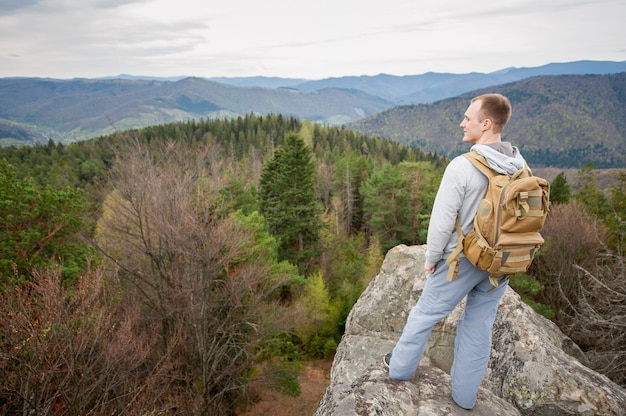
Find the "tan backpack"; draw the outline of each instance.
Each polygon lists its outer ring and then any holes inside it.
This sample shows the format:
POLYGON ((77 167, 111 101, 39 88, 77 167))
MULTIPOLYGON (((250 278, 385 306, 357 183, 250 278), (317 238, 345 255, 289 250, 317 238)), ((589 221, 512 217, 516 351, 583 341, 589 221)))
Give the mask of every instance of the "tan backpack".
POLYGON ((549 195, 551 186, 547 180, 533 175, 527 165, 511 176, 498 173, 490 168, 485 158, 474 151, 463 155, 490 180, 484 197, 481 201, 475 216, 472 230, 464 237, 458 217, 456 221, 456 229, 459 236, 457 247, 445 262, 449 265, 448 280, 456 279, 458 272, 458 262, 461 251, 470 262, 480 269, 490 272, 490 282, 497 287, 499 277, 504 274, 507 278, 514 273, 525 273, 533 260, 535 253, 545 241, 540 233, 550 207, 549 195))

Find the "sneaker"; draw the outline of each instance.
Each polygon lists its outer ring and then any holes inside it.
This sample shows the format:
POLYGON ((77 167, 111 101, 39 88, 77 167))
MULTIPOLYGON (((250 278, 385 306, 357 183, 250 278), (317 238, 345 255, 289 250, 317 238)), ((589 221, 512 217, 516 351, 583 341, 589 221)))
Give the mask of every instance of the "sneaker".
POLYGON ((387 353, 384 357, 383 361, 386 367, 389 368, 390 362, 392 355, 391 353, 387 353))

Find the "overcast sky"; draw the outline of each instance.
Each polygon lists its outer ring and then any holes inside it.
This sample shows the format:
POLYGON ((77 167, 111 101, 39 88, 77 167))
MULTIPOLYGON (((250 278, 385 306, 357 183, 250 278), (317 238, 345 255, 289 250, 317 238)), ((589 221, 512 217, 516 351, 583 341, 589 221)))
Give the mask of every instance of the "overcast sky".
POLYGON ((626 0, 251 0, 0 0, 0 77, 17 76, 64 78, 83 77, 89 78, 125 74, 156 76, 196 76, 203 77, 272 76, 314 79, 352 75, 416 75, 431 71, 457 73, 490 72, 509 67, 533 67, 550 63, 583 60, 626 61, 626 0))

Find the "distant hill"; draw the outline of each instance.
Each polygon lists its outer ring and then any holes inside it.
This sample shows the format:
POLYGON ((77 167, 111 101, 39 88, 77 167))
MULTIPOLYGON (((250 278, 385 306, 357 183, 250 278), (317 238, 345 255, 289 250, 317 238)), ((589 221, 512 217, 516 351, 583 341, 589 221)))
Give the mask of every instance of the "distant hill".
POLYGON ((13 144, 21 140, 30 143, 43 137, 48 137, 58 142, 69 142, 86 139, 116 131, 191 119, 231 117, 250 113, 263 114, 280 114, 332 124, 340 124, 376 113, 394 106, 393 102, 367 94, 361 91, 330 88, 319 91, 307 92, 284 88, 236 87, 197 78, 186 78, 175 82, 138 79, 84 79, 62 80, 31 78, 0 79, 0 143, 13 144))
POLYGON ((291 87, 304 91, 314 91, 326 88, 334 88, 357 89, 369 94, 396 101, 400 104, 413 104, 434 102, 447 98, 455 97, 466 92, 482 88, 520 80, 534 76, 549 75, 581 75, 594 74, 603 75, 626 72, 626 62, 594 61, 578 61, 567 63, 554 63, 538 67, 526 68, 507 68, 489 74, 481 73, 453 74, 445 73, 428 73, 419 75, 403 76, 396 76, 383 74, 374 76, 359 76, 332 78, 315 81, 309 81, 291 87))
MULTIPOLYGON (((241 87, 249 87, 253 86, 265 88, 297 88, 298 85, 308 82, 310 80, 294 78, 268 77, 259 76, 255 77, 217 77, 207 78, 211 81, 217 82, 229 85, 241 87)), ((338 88, 337 86, 329 87, 320 88, 320 89, 331 88, 338 88)))
POLYGON ((469 146, 461 142, 462 132, 459 125, 471 97, 487 92, 499 92, 509 97, 514 109, 513 115, 504 132, 504 138, 521 148, 523 154, 532 165, 537 167, 580 168, 591 162, 595 168, 626 168, 626 72, 610 75, 591 75, 539 76, 475 91, 431 104, 423 104, 397 107, 349 124, 345 127, 367 134, 391 139, 442 155, 453 157, 468 150, 469 146))

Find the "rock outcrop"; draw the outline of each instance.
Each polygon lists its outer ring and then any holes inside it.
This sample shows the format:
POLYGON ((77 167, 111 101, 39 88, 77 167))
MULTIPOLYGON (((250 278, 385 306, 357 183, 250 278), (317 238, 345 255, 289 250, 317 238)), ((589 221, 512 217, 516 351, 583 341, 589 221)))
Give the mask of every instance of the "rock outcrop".
MULTIPOLYGON (((316 416, 379 415, 462 415, 471 413, 456 406, 450 397, 450 382, 449 371, 452 361, 456 324, 463 310, 462 302, 448 318, 436 325, 431 335, 425 355, 414 377, 408 382, 391 381, 381 358, 391 351, 400 335, 410 309, 420 296, 426 277, 423 269, 425 246, 409 246, 400 245, 389 251, 378 275, 374 278, 353 308, 347 320, 345 334, 338 348, 331 371, 331 381, 317 411, 316 416)), ((585 366, 586 360, 584 353, 550 321, 537 314, 521 301, 519 296, 509 287, 502 299, 495 323, 491 358, 472 415, 626 415, 626 391, 610 380, 585 366)))

